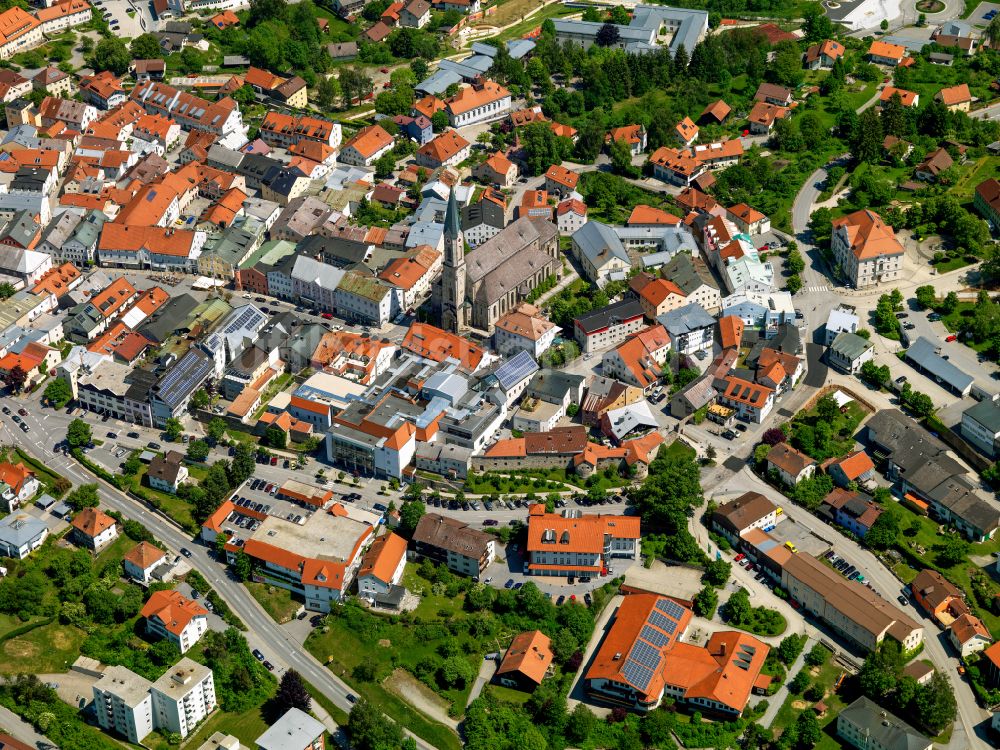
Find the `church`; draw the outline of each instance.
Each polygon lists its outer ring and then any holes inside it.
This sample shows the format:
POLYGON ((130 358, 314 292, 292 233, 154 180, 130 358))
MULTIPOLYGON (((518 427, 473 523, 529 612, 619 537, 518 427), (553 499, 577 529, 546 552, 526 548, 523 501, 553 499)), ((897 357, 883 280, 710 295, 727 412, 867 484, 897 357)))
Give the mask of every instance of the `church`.
POLYGON ((505 227, 502 231, 466 255, 456 199, 452 190, 445 218, 445 252, 442 273, 433 290, 432 302, 435 312, 439 314, 442 328, 456 333, 469 327, 492 335, 496 321, 510 311, 549 276, 561 276, 558 230, 553 223, 542 219, 523 217, 505 227))

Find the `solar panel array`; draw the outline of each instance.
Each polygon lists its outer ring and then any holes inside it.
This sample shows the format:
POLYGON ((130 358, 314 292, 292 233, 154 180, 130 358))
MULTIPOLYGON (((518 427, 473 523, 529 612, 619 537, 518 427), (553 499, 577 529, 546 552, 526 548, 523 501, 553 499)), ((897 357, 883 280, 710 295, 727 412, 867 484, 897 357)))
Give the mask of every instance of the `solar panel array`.
POLYGON ((190 351, 166 374, 157 386, 157 395, 163 402, 172 406, 180 401, 207 377, 213 366, 213 362, 203 354, 195 351, 190 351))
POLYGON ((248 328, 252 323, 259 324, 266 320, 266 316, 262 312, 252 305, 248 305, 240 308, 241 312, 224 330, 225 335, 231 334, 239 330, 248 328))
POLYGON ((669 636, 649 625, 645 625, 640 633, 640 637, 659 649, 668 644, 670 640, 669 636))
POLYGON ((651 669, 657 668, 661 660, 661 654, 659 650, 642 640, 637 640, 629 655, 629 660, 636 662, 651 669))
POLYGON ((622 674, 631 685, 641 690, 645 690, 648 686, 654 674, 654 670, 639 664, 630 659, 625 664, 622 670, 622 674))
POLYGON ((496 369, 495 374, 502 388, 509 389, 539 369, 537 364, 531 354, 522 350, 513 357, 505 362, 496 369))
POLYGON ((656 603, 655 607, 675 620, 679 620, 683 617, 684 609, 674 601, 665 598, 660 600, 656 603))
POLYGON ((648 622, 666 632, 672 635, 675 631, 677 623, 675 621, 668 618, 661 613, 655 610, 649 615, 648 622))

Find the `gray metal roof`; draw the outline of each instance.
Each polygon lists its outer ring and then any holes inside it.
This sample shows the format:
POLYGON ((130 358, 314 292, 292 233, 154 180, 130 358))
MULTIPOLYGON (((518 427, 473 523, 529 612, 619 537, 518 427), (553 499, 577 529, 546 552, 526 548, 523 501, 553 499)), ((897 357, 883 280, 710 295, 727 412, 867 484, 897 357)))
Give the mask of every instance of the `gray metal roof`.
POLYGON ((847 722, 867 732, 870 746, 876 746, 888 750, 925 750, 931 746, 931 741, 901 719, 890 713, 873 701, 865 697, 861 697, 844 709, 838 718, 838 727, 841 721, 847 722))
POLYGON ((963 416, 968 416, 983 426, 986 430, 995 434, 1000 432, 1000 403, 994 401, 984 400, 967 409, 963 412, 963 416))
MULTIPOLYGON (((665 6, 638 5, 634 8, 632 20, 628 26, 617 25, 620 37, 630 51, 641 52, 650 51, 656 48, 655 41, 660 27, 664 25, 675 29, 669 47, 671 53, 675 54, 682 45, 689 55, 708 28, 708 12, 701 10, 684 9, 665 6)), ((585 36, 595 36, 604 23, 559 19, 552 19, 558 36, 559 32, 585 36)))
POLYGON ((450 85, 462 82, 462 76, 453 70, 442 69, 438 69, 424 80, 417 84, 416 90, 429 94, 436 95, 444 93, 450 85))
POLYGON ((906 358, 914 362, 941 382, 958 391, 963 392, 970 388, 974 379, 949 361, 942 358, 937 352, 939 346, 924 337, 920 337, 906 351, 906 358))
POLYGON ((310 746, 317 738, 325 734, 325 726, 308 714, 296 708, 290 708, 263 734, 256 739, 256 746, 262 750, 280 750, 310 746))
POLYGON ((45 532, 47 528, 45 523, 25 513, 14 513, 0 521, 0 544, 13 548, 19 548, 29 543, 45 532))
POLYGON ((702 329, 712 327, 716 324, 716 320, 698 303, 690 303, 684 306, 668 312, 658 317, 658 321, 665 327, 672 339, 702 329))
POLYGON ((514 39, 506 43, 510 56, 514 59, 521 59, 535 48, 536 44, 534 41, 527 39, 514 39))
POLYGON ((597 221, 589 221, 571 235, 573 242, 595 267, 599 268, 604 264, 598 262, 602 254, 606 253, 621 260, 626 264, 630 264, 630 259, 618 235, 612 227, 597 221))
POLYGON ((836 352, 845 359, 851 361, 855 360, 859 357, 866 351, 874 346, 871 342, 856 334, 846 331, 841 331, 836 337, 831 344, 830 349, 836 352))
POLYGON ((636 430, 646 428, 654 429, 659 425, 647 400, 643 399, 634 403, 607 412, 607 417, 612 435, 616 440, 620 440, 636 430))

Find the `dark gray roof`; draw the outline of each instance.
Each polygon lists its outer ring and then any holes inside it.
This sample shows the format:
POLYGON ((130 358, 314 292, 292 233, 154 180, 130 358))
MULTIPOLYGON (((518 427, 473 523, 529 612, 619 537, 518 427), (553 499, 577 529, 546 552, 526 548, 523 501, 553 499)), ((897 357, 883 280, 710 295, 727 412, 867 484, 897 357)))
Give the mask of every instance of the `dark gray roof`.
POLYGON ((838 728, 841 722, 847 722, 862 730, 867 730, 870 744, 888 750, 927 750, 931 745, 931 741, 905 722, 866 697, 861 697, 844 709, 838 718, 838 728))
POLYGON ((1000 432, 1000 403, 988 400, 984 400, 967 409, 963 412, 963 416, 968 416, 980 424, 988 431, 994 434, 1000 432))
POLYGON ((923 337, 919 337, 906 351, 906 358, 917 364, 922 369, 933 376, 940 382, 959 392, 964 392, 972 385, 974 379, 949 361, 944 359, 937 353, 938 347, 935 343, 923 337))
POLYGON ((174 365, 167 371, 153 389, 153 394, 172 409, 189 397, 194 391, 202 385, 214 367, 214 363, 205 353, 198 349, 191 349, 174 365))
POLYGON ((505 210, 495 202, 487 200, 480 200, 479 202, 463 206, 461 210, 461 225, 464 230, 484 224, 498 229, 503 229, 506 222, 505 210))
POLYGON ((151 320, 139 330, 142 335, 156 343, 162 343, 179 329, 199 305, 199 301, 189 294, 183 294, 177 297, 171 297, 167 303, 156 312, 151 320))
POLYGON ((564 372, 548 369, 542 369, 536 373, 528 387, 528 391, 532 396, 545 400, 552 399, 560 401, 564 398, 567 390, 578 389, 586 379, 585 377, 564 372))
POLYGON ((716 320, 698 303, 690 303, 684 306, 668 312, 658 317, 658 321, 665 327, 672 339, 702 329, 712 327, 716 324, 716 320))
POLYGON ((319 235, 311 235, 302 240, 297 247, 297 252, 310 257, 321 256, 323 262, 343 268, 362 263, 367 259, 369 247, 367 243, 340 237, 326 237, 319 235))
POLYGON ((630 299, 625 299, 620 301, 592 311, 575 319, 574 322, 575 326, 587 334, 620 322, 643 316, 642 307, 638 300, 630 299))
POLYGON ((663 278, 670 280, 680 288, 688 296, 703 285, 719 288, 706 264, 699 258, 693 258, 690 254, 682 252, 677 254, 661 267, 660 272, 663 278))

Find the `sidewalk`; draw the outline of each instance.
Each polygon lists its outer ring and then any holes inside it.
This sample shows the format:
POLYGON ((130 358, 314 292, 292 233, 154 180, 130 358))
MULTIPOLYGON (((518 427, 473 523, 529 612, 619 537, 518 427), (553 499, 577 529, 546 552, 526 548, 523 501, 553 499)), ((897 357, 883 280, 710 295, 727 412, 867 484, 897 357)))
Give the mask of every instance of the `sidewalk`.
POLYGON ((807 641, 801 653, 792 665, 788 668, 785 681, 773 695, 766 698, 769 703, 768 709, 759 721, 761 726, 769 728, 786 699, 788 695, 787 683, 803 668, 806 654, 812 649, 816 642, 813 638, 807 636, 807 641))
POLYGON ((57 745, 43 735, 39 734, 33 727, 7 708, 0 706, 0 726, 9 734, 16 739, 40 750, 47 748, 56 749, 57 745))

